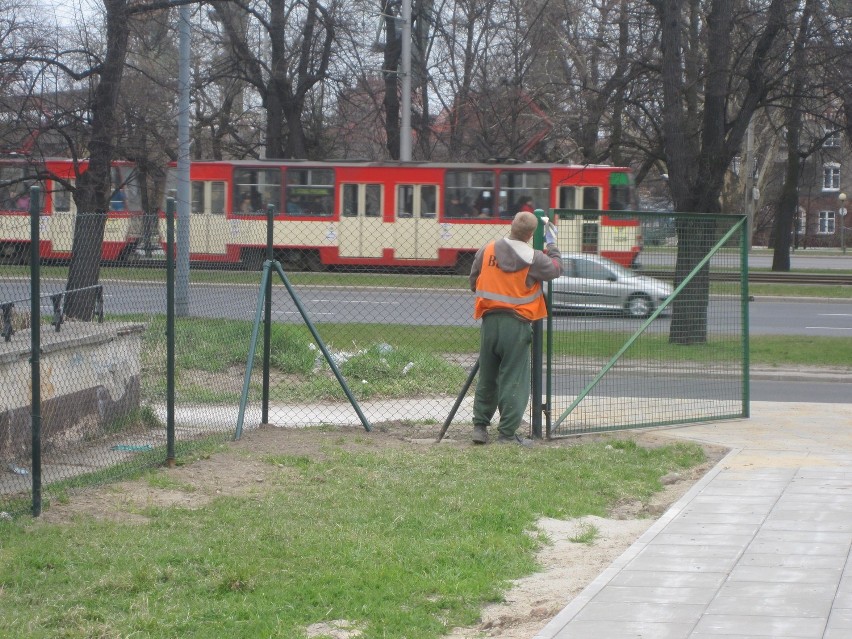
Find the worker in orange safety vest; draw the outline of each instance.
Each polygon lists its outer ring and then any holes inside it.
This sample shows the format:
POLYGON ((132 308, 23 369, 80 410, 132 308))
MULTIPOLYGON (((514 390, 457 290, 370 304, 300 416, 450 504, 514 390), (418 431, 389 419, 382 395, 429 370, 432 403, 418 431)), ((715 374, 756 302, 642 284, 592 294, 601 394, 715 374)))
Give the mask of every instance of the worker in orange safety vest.
POLYGON ((555 243, 555 227, 550 223, 546 237, 547 244, 544 251, 536 250, 529 245, 538 224, 538 219, 532 212, 520 211, 513 219, 509 236, 486 244, 476 254, 469 277, 471 289, 476 295, 474 317, 482 320, 480 337, 479 376, 474 397, 472 441, 477 445, 489 442, 488 427, 494 414, 499 410, 498 443, 514 443, 529 446, 532 442, 517 433, 528 405, 530 390, 530 348, 532 341, 532 322, 547 317, 547 311, 541 283, 558 277, 562 272, 561 254, 555 243))

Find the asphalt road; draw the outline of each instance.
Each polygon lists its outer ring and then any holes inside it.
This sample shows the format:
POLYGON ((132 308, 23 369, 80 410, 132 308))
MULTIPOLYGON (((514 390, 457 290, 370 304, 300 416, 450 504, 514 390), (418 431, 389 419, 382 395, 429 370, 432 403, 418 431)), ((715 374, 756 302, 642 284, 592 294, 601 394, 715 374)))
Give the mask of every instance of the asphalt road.
MULTIPOLYGON (((356 322, 421 325, 476 326, 472 316, 472 296, 468 291, 396 290, 392 293, 367 289, 302 288, 297 291, 313 322, 356 322)), ((758 298, 749 304, 750 329, 751 335, 799 335, 852 337, 852 302, 758 298)), ((824 379, 811 381, 798 379, 779 380, 761 379, 759 375, 751 375, 751 397, 754 401, 852 403, 852 383, 824 379)), ((258 289, 254 286, 201 285, 190 290, 190 312, 191 316, 253 319, 257 305, 258 289)), ((105 304, 107 312, 134 313, 165 312, 165 293, 163 285, 124 282, 119 285, 105 282, 105 304)), ((641 321, 622 317, 560 313, 556 316, 557 328, 623 331, 637 328, 641 321)), ((675 376, 644 392, 651 394, 658 392, 660 397, 707 397, 707 381, 701 377, 675 376)), ((273 312, 275 321, 301 322, 301 315, 282 284, 274 287, 273 312)), ((711 329, 720 328, 730 331, 739 326, 739 307, 729 302, 716 308, 711 300, 709 319, 711 329)), ((6 281, 0 284, 0 301, 28 298, 28 280, 6 281)), ((575 391, 584 387, 583 381, 566 379, 559 383, 575 391)), ((655 321, 653 331, 668 331, 669 319, 664 317, 655 321)), ((61 291, 64 282, 43 286, 42 294, 61 291)), ((50 315, 49 299, 45 299, 42 313, 50 315)))
MULTIPOLYGON (((634 372, 627 374, 622 374, 610 372, 598 386, 589 394, 593 397, 598 396, 618 397, 627 395, 637 397, 657 397, 661 399, 727 399, 738 400, 741 391, 739 379, 734 377, 728 379, 707 377, 696 372, 674 376, 651 374, 638 375, 634 372)), ((818 381, 808 381, 801 379, 768 379, 756 372, 750 376, 750 397, 752 401, 827 403, 836 404, 852 404, 852 382, 830 381, 832 377, 826 377, 818 381)), ((593 377, 558 372, 553 375, 553 389, 558 394, 573 395, 581 391, 593 377)))
MULTIPOLYGON (((472 316, 473 294, 463 290, 397 289, 390 290, 301 287, 296 292, 314 322, 376 323, 442 326, 475 326, 472 316)), ((751 335, 792 335, 852 337, 852 301, 809 299, 758 298, 749 304, 749 325, 751 335)), ((205 285, 196 285, 189 293, 189 312, 190 316, 253 319, 257 308, 258 287, 249 285, 205 285)), ((165 313, 165 286, 138 282, 105 282, 105 312, 130 313, 165 313)), ((587 327, 602 330, 622 331, 635 329, 641 321, 614 315, 560 313, 555 314, 559 325, 569 331, 587 327)), ((721 302, 711 299, 708 320, 710 331, 730 332, 737 330, 741 321, 738 302, 731 299, 721 302)), ((301 316, 283 284, 273 286, 273 316, 276 321, 301 322, 301 316)), ((1 301, 29 298, 28 281, 5 281, 0 288, 1 301)), ((42 295, 63 290, 64 282, 43 284, 42 295)), ((655 330, 668 330, 669 318, 663 316, 656 321, 655 330)), ((51 312, 49 297, 42 304, 44 315, 51 312)))

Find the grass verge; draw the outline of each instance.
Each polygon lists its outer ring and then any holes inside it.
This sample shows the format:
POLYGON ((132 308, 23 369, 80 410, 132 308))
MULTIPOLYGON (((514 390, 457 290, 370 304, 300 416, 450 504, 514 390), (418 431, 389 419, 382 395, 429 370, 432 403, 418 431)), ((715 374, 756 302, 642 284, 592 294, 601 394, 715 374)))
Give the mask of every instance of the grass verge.
MULTIPOLYGON (((482 605, 500 600, 510 581, 537 570, 533 554, 546 541, 535 525, 540 517, 572 518, 590 514, 602 516, 619 500, 646 499, 661 488, 659 478, 670 471, 692 467, 704 460, 703 450, 691 443, 643 449, 630 440, 603 440, 565 447, 381 448, 366 440, 361 446, 325 445, 320 454, 266 454, 267 480, 245 496, 221 496, 199 508, 146 506, 129 519, 79 517, 62 525, 24 519, 0 524, 0 635, 35 639, 143 636, 147 638, 269 637, 303 639, 310 624, 343 620, 363 638, 434 639, 453 627, 474 624, 482 605)), ((192 492, 194 488, 179 481, 159 479, 160 469, 150 479, 149 488, 192 492)))
MULTIPOLYGON (((318 330, 348 386, 358 400, 456 394, 466 379, 468 367, 452 363, 452 356, 465 355, 472 359, 478 351, 479 327, 442 327, 418 326, 415 333, 410 326, 378 324, 320 324, 318 330)), ((242 320, 178 318, 176 322, 176 370, 177 400, 181 403, 238 403, 242 393, 252 323, 242 320)), ((310 402, 345 399, 339 383, 306 326, 293 324, 274 324, 271 331, 270 399, 282 402, 310 402)), ((849 368, 852 361, 852 339, 787 335, 750 337, 750 365, 775 368, 812 366, 849 368)), ((669 343, 667 335, 645 334, 624 356, 624 360, 694 364, 737 362, 742 358, 742 346, 736 336, 711 337, 706 343, 687 346, 669 343)), ((608 361, 631 334, 626 332, 580 331, 555 331, 553 344, 556 361, 580 358, 608 361)), ((162 397, 165 392, 165 376, 155 371, 164 364, 164 318, 153 318, 145 334, 144 363, 143 391, 147 397, 162 397)), ((258 343, 248 397, 254 401, 260 398, 262 386, 262 342, 258 343)))

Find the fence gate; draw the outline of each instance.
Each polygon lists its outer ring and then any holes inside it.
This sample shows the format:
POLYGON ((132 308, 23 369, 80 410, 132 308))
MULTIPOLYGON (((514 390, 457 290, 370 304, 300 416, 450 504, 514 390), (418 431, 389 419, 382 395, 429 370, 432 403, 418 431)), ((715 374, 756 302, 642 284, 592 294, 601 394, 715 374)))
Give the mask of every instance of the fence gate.
MULTIPOLYGON (((628 428, 646 427, 749 416, 747 252, 744 215, 623 213, 625 221, 638 218, 645 245, 633 270, 585 254, 563 251, 566 268, 564 276, 551 284, 550 297, 552 308, 546 331, 545 418, 549 438, 628 428)), ((563 236, 576 226, 559 223, 559 245, 570 247, 582 239, 563 236)), ((616 253, 617 246, 607 246, 607 237, 601 237, 600 254, 616 253)), ((576 213, 569 211, 551 211, 568 220, 576 213)))

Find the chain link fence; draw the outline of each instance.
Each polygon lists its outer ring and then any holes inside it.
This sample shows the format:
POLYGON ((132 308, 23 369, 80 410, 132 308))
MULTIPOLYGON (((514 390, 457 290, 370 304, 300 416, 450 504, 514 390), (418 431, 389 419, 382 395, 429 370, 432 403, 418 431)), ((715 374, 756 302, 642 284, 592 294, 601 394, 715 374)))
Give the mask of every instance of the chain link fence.
MULTIPOLYGON (((90 294, 91 313, 67 313, 75 267, 68 259, 43 260, 39 267, 7 258, 0 286, 5 338, 0 344, 0 511, 14 514, 30 511, 37 479, 48 502, 76 486, 113 480, 187 455, 200 447, 218 443, 265 422, 282 428, 329 425, 381 430, 387 423, 433 425, 437 435, 477 359, 479 332, 467 276, 448 270, 338 266, 311 273, 285 262, 195 263, 183 269, 178 246, 173 321, 169 321, 164 233, 120 251, 120 260, 103 261, 90 294), (31 291, 39 290, 40 411, 33 412, 31 291), (33 426, 40 420, 39 438, 33 438, 33 426)), ((562 212, 558 242, 565 254, 567 274, 553 285, 554 311, 545 329, 545 396, 542 401, 549 436, 609 429, 727 417, 747 414, 747 322, 740 274, 744 270, 737 231, 715 246, 741 218, 629 214, 660 239, 645 243, 638 272, 594 259, 586 266, 589 230, 599 220, 597 212, 562 212), (690 254, 691 263, 713 253, 697 276, 707 278, 709 289, 682 289, 692 300, 680 307, 669 295, 673 283, 690 275, 679 261, 678 237, 690 235, 689 224, 700 224, 703 239, 690 254), (624 294, 620 278, 639 274, 642 288, 624 294), (673 339, 673 325, 692 317, 682 338, 673 339), (611 274, 586 272, 592 267, 611 270, 611 274), (716 281, 723 272, 732 281, 716 281)), ((463 439, 469 437, 472 389, 462 400, 447 436, 463 439)), ((508 226, 493 226, 493 238, 507 234, 508 226)))

